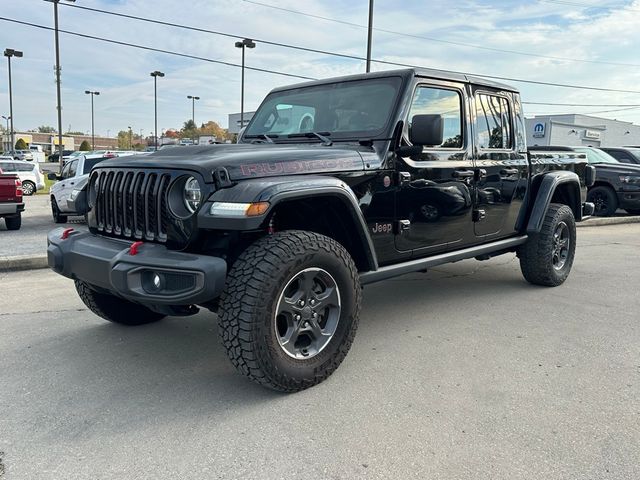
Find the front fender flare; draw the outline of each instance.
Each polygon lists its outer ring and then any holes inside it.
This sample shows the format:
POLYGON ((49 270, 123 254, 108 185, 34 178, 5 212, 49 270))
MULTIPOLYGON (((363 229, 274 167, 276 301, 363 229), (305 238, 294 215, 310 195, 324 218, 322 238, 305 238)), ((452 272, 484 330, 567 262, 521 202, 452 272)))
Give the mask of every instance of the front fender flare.
POLYGON ((203 205, 198 215, 198 228, 213 230, 250 231, 266 229, 268 220, 276 207, 281 203, 306 198, 335 197, 342 201, 358 234, 360 247, 365 249, 369 270, 376 270, 378 266, 377 258, 365 219, 359 206, 357 197, 346 183, 334 177, 322 176, 289 176, 287 177, 274 177, 244 180, 229 188, 221 189, 213 193, 203 205), (269 208, 263 215, 252 217, 217 217, 210 214, 210 207, 215 202, 249 203, 258 202, 269 202, 269 208))

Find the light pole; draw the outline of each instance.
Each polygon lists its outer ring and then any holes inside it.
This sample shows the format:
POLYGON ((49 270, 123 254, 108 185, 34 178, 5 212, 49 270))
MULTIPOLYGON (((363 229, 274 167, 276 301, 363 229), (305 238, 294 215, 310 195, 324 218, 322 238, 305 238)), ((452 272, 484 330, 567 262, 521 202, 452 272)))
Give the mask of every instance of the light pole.
POLYGON ((245 48, 249 48, 251 49, 255 48, 256 44, 250 39, 245 38, 241 41, 236 42, 235 45, 236 48, 242 48, 242 56, 241 79, 241 117, 240 128, 244 128, 244 88, 245 66, 245 48))
MULTIPOLYGON (((64 161, 63 154, 64 148, 62 136, 62 117, 61 94, 61 82, 60 78, 61 72, 60 60, 59 41, 58 3, 62 0, 45 0, 54 4, 54 27, 55 53, 56 63, 54 68, 56 77, 57 95, 57 109, 58 131, 59 164, 60 171, 62 171, 64 161)), ((74 0, 64 0, 73 3, 76 1, 74 0)))
POLYGON ((96 91, 91 91, 87 90, 86 89, 85 94, 91 95, 91 124, 92 146, 92 150, 95 150, 95 140, 94 119, 94 96, 96 95, 100 95, 100 92, 96 91))
POLYGON ((369 9, 368 32, 367 50, 366 63, 366 72, 369 73, 370 71, 371 62, 372 40, 373 22, 374 4, 374 0, 369 0, 369 9))
POLYGON ((187 98, 192 100, 192 121, 195 127, 195 101, 201 99, 199 98, 201 97, 188 95, 187 98))
MULTIPOLYGON (((11 118, 11 116, 6 116, 2 115, 2 117, 5 121, 6 120, 7 125, 6 130, 8 136, 9 134, 9 122, 11 118)), ((9 147, 8 151, 11 150, 9 147)), ((3 148, 4 150, 4 145, 3 148)))
POLYGON ((155 130, 154 128, 155 134, 155 149, 157 152, 158 146, 158 139, 157 132, 158 128, 157 111, 157 78, 166 76, 164 73, 157 70, 149 74, 154 78, 154 120, 155 130))
POLYGON ((128 126, 129 134, 129 150, 132 150, 132 127, 130 126, 128 126))
POLYGON ((11 150, 15 150, 14 125, 13 113, 12 104, 12 86, 11 63, 11 58, 14 56, 18 58, 23 57, 23 52, 12 49, 7 48, 4 52, 4 56, 6 56, 8 60, 8 69, 9 91, 10 121, 10 132, 11 150))

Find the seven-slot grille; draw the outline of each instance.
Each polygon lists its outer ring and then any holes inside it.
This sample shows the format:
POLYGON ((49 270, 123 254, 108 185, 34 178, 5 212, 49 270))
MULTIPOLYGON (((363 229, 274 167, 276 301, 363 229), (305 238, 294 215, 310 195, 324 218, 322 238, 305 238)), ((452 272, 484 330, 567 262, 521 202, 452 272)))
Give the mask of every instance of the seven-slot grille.
POLYGON ((168 173, 144 171, 99 169, 92 174, 90 188, 93 188, 96 195, 94 209, 98 231, 121 237, 166 243, 169 213, 167 198, 168 190, 173 177, 168 173))

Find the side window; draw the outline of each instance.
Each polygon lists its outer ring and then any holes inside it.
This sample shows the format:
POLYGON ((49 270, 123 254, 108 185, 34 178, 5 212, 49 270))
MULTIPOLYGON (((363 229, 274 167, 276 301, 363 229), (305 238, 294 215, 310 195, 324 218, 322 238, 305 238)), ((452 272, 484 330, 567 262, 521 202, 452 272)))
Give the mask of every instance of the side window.
POLYGON ((27 172, 31 172, 35 169, 34 165, 28 164, 19 164, 17 165, 17 169, 18 171, 27 172))
POLYGON ((61 178, 64 179, 69 178, 69 172, 71 164, 69 163, 67 163, 63 168, 63 169, 61 173, 61 178))
POLYGON ((476 128, 479 149, 511 149, 513 144, 512 137, 511 116, 507 99, 502 97, 484 94, 478 94, 475 101, 476 105, 476 128))
POLYGON ((0 169, 1 169, 5 172, 14 172, 16 171, 15 164, 12 162, 2 162, 4 163, 0 163, 0 169))
POLYGON ((409 129, 414 115, 429 114, 435 114, 443 116, 444 128, 443 143, 438 147, 442 148, 462 148, 463 143, 462 132, 462 119, 461 96, 457 91, 433 87, 419 86, 415 94, 409 113, 409 129))
POLYGON ((78 161, 72 161, 70 164, 69 172, 68 173, 68 177, 74 177, 76 174, 78 161))

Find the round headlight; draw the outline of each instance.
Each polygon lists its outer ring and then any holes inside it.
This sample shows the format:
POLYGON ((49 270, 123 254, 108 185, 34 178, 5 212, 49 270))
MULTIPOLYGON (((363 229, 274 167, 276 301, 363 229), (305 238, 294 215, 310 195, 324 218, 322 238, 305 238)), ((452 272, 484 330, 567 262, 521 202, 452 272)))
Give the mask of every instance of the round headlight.
POLYGON ((189 212, 194 213, 200 205, 202 197, 202 194, 199 182, 196 178, 191 176, 185 181, 184 185, 183 196, 185 205, 189 211, 189 212))

